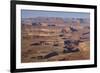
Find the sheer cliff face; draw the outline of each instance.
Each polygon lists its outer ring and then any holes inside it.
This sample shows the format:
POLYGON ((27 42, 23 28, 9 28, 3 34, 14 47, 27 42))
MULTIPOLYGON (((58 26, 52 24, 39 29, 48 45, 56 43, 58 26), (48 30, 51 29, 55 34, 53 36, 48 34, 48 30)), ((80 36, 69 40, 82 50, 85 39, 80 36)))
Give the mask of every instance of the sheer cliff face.
POLYGON ((53 61, 76 60, 82 60, 89 59, 90 46, 90 26, 89 21, 88 19, 84 19, 80 18, 81 19, 72 18, 68 18, 50 17, 37 17, 35 18, 22 18, 21 27, 21 56, 22 60, 21 61, 22 63, 29 62, 38 62, 53 61), (70 54, 65 53, 67 52, 70 52, 70 54), (73 50, 75 51, 74 53, 72 52, 73 50), (78 45, 75 44, 79 43, 78 44, 78 45), (69 51, 68 49, 69 47, 69 51), (78 52, 77 50, 78 48, 78 52), (66 42, 68 43, 65 43, 66 42), (69 43, 71 44, 68 44, 69 43), (69 45, 71 46, 68 46, 69 45))

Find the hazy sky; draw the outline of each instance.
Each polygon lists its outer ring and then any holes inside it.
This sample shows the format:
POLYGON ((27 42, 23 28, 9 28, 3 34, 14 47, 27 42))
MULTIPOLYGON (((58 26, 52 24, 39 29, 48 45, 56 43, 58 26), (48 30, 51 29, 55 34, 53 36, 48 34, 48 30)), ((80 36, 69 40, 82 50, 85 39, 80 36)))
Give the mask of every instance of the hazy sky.
POLYGON ((28 18, 32 17, 30 18, 34 17, 32 18, 37 17, 56 17, 69 18, 90 18, 90 13, 84 13, 80 12, 82 13, 78 12, 61 12, 51 11, 47 11, 33 10, 21 10, 21 18, 28 18))

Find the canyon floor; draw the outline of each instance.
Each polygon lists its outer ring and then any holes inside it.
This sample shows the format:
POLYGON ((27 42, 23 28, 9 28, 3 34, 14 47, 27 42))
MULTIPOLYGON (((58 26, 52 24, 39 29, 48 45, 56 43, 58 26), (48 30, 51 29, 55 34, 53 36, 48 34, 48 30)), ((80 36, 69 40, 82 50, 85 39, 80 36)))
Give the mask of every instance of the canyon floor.
POLYGON ((36 27, 32 26, 28 26, 24 25, 23 27, 22 25, 21 41, 21 62, 24 63, 37 62, 41 62, 58 61, 68 61, 81 60, 85 60, 90 59, 90 34, 88 26, 83 27, 83 26, 78 27, 74 27, 72 28, 69 26, 62 28, 62 27, 60 28, 56 27, 54 28, 46 26, 40 27, 42 26, 37 27, 36 25, 36 27), (77 41, 78 44, 76 46, 74 42, 70 42, 73 41, 77 41), (79 50, 74 51, 73 52, 73 48, 76 49, 76 48, 79 50), (72 50, 68 49, 66 48, 71 48, 72 50), (63 29, 65 29, 66 28, 65 32, 63 29), (67 40, 69 40, 69 44, 68 42, 67 40), (67 42, 65 45, 66 40, 67 42), (81 27, 83 28, 80 28, 81 27))

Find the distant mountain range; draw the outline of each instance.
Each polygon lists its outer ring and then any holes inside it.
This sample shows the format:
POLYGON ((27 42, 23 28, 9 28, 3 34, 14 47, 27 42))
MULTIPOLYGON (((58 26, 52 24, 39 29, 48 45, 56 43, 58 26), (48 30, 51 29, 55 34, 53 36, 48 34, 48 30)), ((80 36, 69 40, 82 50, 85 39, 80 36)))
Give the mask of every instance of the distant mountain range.
POLYGON ((90 19, 88 18, 67 18, 53 17, 37 17, 33 18, 21 18, 21 22, 24 24, 29 23, 42 23, 55 24, 71 24, 69 23, 74 24, 75 24, 79 22, 80 24, 84 24, 89 25, 90 23, 90 19))

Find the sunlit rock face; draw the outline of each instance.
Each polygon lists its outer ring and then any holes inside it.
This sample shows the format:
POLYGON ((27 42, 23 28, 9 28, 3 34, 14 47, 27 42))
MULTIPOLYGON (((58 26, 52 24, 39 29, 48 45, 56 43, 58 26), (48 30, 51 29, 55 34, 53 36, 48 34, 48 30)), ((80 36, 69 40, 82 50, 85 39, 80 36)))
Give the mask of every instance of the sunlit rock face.
POLYGON ((21 25, 21 49, 22 47, 21 52, 22 52, 21 56, 22 58, 22 62, 38 62, 51 61, 55 61, 72 60, 80 60, 89 59, 89 51, 90 45, 89 47, 90 41, 90 26, 89 19, 75 18, 69 18, 51 17, 34 17, 32 18, 22 18, 21 25))

